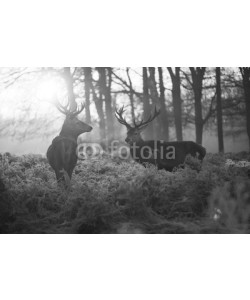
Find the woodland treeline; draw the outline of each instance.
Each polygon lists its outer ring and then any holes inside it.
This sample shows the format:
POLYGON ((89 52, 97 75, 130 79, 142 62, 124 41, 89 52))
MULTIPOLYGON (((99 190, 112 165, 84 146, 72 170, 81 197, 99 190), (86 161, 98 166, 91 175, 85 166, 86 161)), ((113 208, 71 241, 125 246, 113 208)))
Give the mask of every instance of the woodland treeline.
POLYGON ((194 128, 197 143, 202 144, 204 129, 212 129, 218 137, 219 152, 224 152, 223 137, 228 128, 246 131, 250 142, 250 67, 235 68, 179 67, 150 67, 134 68, 90 67, 38 68, 34 69, 24 68, 12 68, 3 74, 1 82, 4 88, 10 88, 23 77, 36 73, 40 75, 44 73, 51 73, 61 77, 65 84, 71 109, 76 107, 78 98, 85 102, 85 122, 91 124, 95 123, 99 127, 100 141, 109 141, 117 136, 121 128, 115 119, 115 109, 125 104, 126 112, 126 119, 132 123, 136 122, 149 115, 153 110, 155 106, 161 109, 161 115, 145 130, 145 139, 152 139, 177 140, 181 142, 184 138, 184 133, 187 128, 194 128), (92 114, 92 106, 96 112, 92 114))

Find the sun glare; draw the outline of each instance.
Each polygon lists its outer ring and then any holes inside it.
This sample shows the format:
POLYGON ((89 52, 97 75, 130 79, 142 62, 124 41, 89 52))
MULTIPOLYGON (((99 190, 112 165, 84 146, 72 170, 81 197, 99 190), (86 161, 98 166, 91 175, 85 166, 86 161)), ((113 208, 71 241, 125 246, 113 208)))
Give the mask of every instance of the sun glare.
POLYGON ((65 91, 65 87, 62 82, 62 81, 57 78, 43 78, 38 84, 36 90, 36 95, 38 99, 38 100, 48 102, 53 102, 56 100, 54 99, 60 98, 65 91))

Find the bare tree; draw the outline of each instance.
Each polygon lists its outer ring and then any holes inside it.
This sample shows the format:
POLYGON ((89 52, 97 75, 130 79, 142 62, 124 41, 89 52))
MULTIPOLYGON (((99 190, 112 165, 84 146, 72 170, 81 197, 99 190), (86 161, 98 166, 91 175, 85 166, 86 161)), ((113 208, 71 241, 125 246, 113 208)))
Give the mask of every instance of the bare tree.
POLYGON ((194 93, 195 105, 195 125, 196 137, 196 141, 198 144, 202 144, 203 127, 204 123, 202 113, 202 96, 203 84, 204 76, 206 68, 205 67, 201 67, 193 68, 195 67, 190 67, 192 81, 191 84, 194 93))
POLYGON ((68 95, 68 98, 70 106, 70 110, 73 111, 75 110, 77 105, 75 99, 74 90, 73 81, 73 77, 71 73, 70 67, 64 67, 63 70, 62 77, 64 80, 65 81, 68 95))
POLYGON ((132 121, 134 121, 136 120, 135 111, 135 102, 137 99, 141 99, 139 100, 143 101, 143 94, 140 92, 136 91, 136 89, 134 87, 133 81, 131 77, 131 68, 127 66, 126 71, 125 69, 127 79, 126 79, 119 75, 117 73, 114 69, 112 70, 113 80, 114 83, 122 87, 122 90, 113 90, 112 93, 116 95, 119 94, 123 94, 128 95, 130 103, 131 109, 131 113, 132 121))
POLYGON ((84 79, 85 97, 85 109, 86 119, 86 123, 91 123, 90 107, 90 103, 91 87, 91 79, 92 81, 91 72, 91 68, 89 67, 83 67, 84 79))
MULTIPOLYGON (((143 67, 143 104, 144 115, 149 115, 151 110, 150 101, 149 89, 148 78, 148 74, 147 67, 143 67)), ((153 136, 153 128, 151 124, 146 128, 145 132, 145 136, 148 140, 149 137, 151 139, 153 136)))
POLYGON ((176 67, 175 70, 175 74, 171 67, 167 67, 169 73, 171 78, 172 84, 172 96, 173 102, 174 116, 176 135, 177 141, 182 141, 183 139, 182 126, 182 108, 181 89, 180 69, 180 67, 176 67))
MULTIPOLYGON (((159 98, 156 81, 155 74, 155 69, 154 67, 150 67, 148 68, 149 72, 148 84, 150 95, 151 101, 154 107, 155 106, 159 106, 159 98)), ((152 126, 153 128, 153 137, 158 139, 160 136, 161 131, 162 129, 162 125, 159 119, 157 118, 153 124, 152 126)))
POLYGON ((249 148, 250 146, 250 67, 240 67, 240 71, 242 76, 243 82, 243 87, 245 96, 246 112, 247 128, 247 132, 249 140, 249 148))
POLYGON ((218 142, 219 152, 224 152, 223 132, 223 127, 222 110, 221 91, 221 69, 220 67, 216 67, 216 83, 217 107, 216 112, 217 110, 217 122, 218 138, 218 142))
POLYGON ((130 101, 131 109, 132 120, 135 121, 135 117, 134 102, 134 92, 133 85, 130 74, 130 68, 126 68, 126 71, 129 83, 129 97, 130 101))
POLYGON ((98 67, 97 69, 99 73, 99 83, 100 93, 101 97, 103 97, 105 104, 106 119, 107 129, 107 136, 108 140, 114 137, 114 124, 112 106, 111 88, 112 82, 112 68, 108 67, 98 67))
POLYGON ((90 88, 92 92, 92 94, 96 109, 99 119, 99 128, 101 142, 106 140, 106 122, 103 107, 103 97, 100 87, 99 89, 100 83, 100 76, 96 87, 94 84, 92 73, 93 69, 91 67, 91 71, 89 75, 90 79, 89 84, 90 82, 90 88), (96 92, 99 90, 99 93, 96 92))
POLYGON ((112 139, 114 136, 114 112, 112 106, 112 96, 111 92, 112 86, 112 69, 111 67, 107 67, 106 69, 105 67, 106 77, 106 82, 105 97, 105 101, 107 124, 108 139, 112 139))
POLYGON ((168 141, 169 141, 169 119, 167 110, 166 106, 165 97, 165 88, 163 78, 163 72, 161 67, 158 67, 159 81, 160 94, 159 101, 160 99, 161 115, 160 113, 161 122, 162 128, 161 126, 162 131, 162 135, 165 140, 168 141))

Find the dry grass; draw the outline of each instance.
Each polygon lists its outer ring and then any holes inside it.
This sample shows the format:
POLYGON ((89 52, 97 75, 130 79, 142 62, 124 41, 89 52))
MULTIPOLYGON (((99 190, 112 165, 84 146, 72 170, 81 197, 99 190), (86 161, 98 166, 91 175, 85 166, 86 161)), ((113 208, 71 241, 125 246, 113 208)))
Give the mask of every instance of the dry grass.
POLYGON ((100 159, 96 160, 80 161, 75 169, 70 190, 66 192, 56 186, 55 176, 46 159, 40 156, 30 155, 18 157, 5 155, 1 157, 0 164, 0 232, 5 233, 245 233, 249 233, 250 203, 250 184, 247 168, 242 168, 225 165, 226 159, 250 161, 249 154, 245 153, 240 154, 214 155, 208 154, 202 165, 196 160, 191 157, 187 158, 185 169, 178 169, 172 173, 163 170, 159 171, 153 166, 144 167, 132 161, 125 161, 105 155, 100 159))

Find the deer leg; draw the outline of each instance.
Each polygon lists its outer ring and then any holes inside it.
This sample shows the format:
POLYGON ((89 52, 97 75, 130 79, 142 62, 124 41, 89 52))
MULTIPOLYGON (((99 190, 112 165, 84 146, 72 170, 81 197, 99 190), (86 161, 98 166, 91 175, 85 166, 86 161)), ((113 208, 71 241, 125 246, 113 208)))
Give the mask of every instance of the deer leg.
POLYGON ((56 178, 59 186, 63 185, 65 184, 65 180, 63 171, 61 170, 57 170, 55 172, 56 174, 56 178))
POLYGON ((70 179, 72 178, 73 169, 75 168, 73 168, 69 170, 68 174, 70 179))
POLYGON ((70 180, 72 178, 72 174, 74 169, 76 165, 76 161, 74 160, 72 161, 71 162, 68 166, 67 165, 66 171, 69 176, 70 180))

